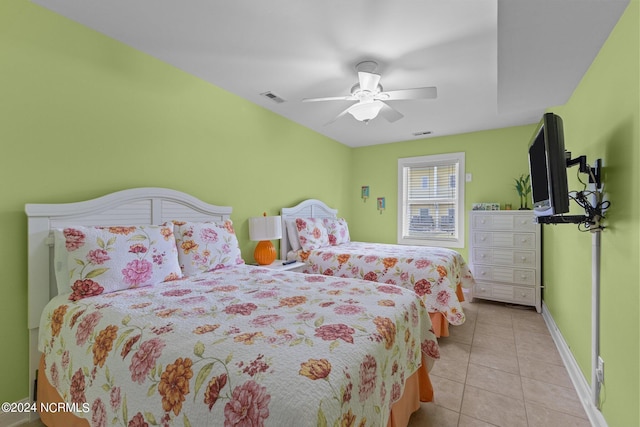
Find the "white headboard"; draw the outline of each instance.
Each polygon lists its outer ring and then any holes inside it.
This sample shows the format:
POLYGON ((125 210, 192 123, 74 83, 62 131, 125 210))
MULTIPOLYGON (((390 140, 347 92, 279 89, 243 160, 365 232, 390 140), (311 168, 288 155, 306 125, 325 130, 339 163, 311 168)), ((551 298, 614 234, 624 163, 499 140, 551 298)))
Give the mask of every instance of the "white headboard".
POLYGON ((327 217, 332 218, 337 218, 337 209, 331 208, 321 201, 314 199, 308 199, 295 206, 288 208, 281 208, 282 231, 283 230, 281 242, 280 243, 280 259, 286 259, 288 253, 291 249, 291 244, 290 244, 286 226, 286 221, 291 219, 300 218, 323 218, 327 217))
POLYGON ((41 313, 50 299, 57 295, 53 262, 53 229, 74 225, 90 226, 95 225, 157 225, 171 220, 206 221, 228 219, 232 211, 231 207, 211 205, 183 192, 162 188, 137 188, 117 192, 87 201, 61 204, 26 204, 25 209, 28 219, 28 326, 30 333, 30 385, 32 385, 40 357, 37 349, 38 331, 41 313))

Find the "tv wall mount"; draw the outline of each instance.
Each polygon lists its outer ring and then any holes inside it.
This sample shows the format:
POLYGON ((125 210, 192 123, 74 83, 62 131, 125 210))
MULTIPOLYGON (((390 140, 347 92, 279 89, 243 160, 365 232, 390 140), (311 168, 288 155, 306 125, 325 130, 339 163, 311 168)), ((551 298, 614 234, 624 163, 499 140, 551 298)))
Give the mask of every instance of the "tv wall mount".
POLYGON ((600 222, 603 217, 603 209, 609 206, 609 202, 602 202, 602 160, 598 158, 592 168, 587 162, 587 157, 583 155, 575 158, 571 158, 571 152, 565 151, 566 167, 579 166, 579 172, 589 175, 589 183, 595 184, 595 190, 593 193, 595 196, 595 203, 591 203, 583 192, 579 192, 573 198, 579 205, 585 209, 585 215, 563 215, 536 217, 536 222, 540 224, 584 224, 592 231, 600 230, 603 228, 600 222))
POLYGON ((566 162, 566 166, 571 167, 579 164, 579 172, 589 175, 589 183, 592 183, 596 185, 596 189, 600 190, 602 185, 601 180, 601 169, 602 159, 596 159, 594 167, 590 167, 587 163, 587 157, 583 155, 573 159, 571 157, 571 152, 567 151, 565 152, 566 162))

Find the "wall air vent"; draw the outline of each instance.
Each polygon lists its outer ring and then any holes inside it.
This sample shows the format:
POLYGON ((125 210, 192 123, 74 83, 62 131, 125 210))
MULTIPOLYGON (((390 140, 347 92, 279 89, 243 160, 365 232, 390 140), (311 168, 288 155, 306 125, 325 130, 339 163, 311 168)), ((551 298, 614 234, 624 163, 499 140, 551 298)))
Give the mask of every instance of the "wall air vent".
POLYGON ((416 137, 429 135, 433 132, 429 131, 421 131, 417 132, 414 132, 413 135, 414 136, 416 137))
POLYGON ((285 102, 285 100, 279 96, 270 91, 266 91, 268 92, 261 93, 260 95, 265 97, 276 103, 281 103, 285 102))

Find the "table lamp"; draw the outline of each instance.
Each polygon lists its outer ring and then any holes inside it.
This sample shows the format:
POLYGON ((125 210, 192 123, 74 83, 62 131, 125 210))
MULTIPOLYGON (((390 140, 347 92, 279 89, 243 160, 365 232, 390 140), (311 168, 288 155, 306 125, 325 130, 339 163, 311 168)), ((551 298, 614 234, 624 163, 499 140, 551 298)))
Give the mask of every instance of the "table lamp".
POLYGON ((262 217, 253 217, 249 218, 249 228, 250 240, 254 241, 258 241, 254 253, 255 261, 260 265, 267 265, 273 263, 276 258, 276 249, 270 240, 280 239, 282 236, 281 216, 266 216, 265 212, 262 217))

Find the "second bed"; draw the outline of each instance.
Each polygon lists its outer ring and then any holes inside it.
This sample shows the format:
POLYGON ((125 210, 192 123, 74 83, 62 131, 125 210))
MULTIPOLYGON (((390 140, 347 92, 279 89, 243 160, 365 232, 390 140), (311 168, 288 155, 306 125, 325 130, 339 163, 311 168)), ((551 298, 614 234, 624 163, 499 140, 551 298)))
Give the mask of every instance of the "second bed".
POLYGON ((471 288, 474 280, 468 265, 460 253, 448 248, 360 242, 351 241, 346 220, 337 217, 337 211, 319 200, 308 199, 293 207, 281 209, 283 232, 281 243, 281 259, 304 261, 302 272, 349 278, 355 278, 396 285, 411 289, 421 297, 427 307, 437 336, 448 336, 448 325, 462 325, 466 318, 461 304, 464 299, 463 288, 471 288))

